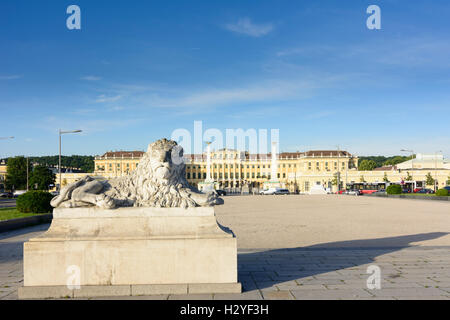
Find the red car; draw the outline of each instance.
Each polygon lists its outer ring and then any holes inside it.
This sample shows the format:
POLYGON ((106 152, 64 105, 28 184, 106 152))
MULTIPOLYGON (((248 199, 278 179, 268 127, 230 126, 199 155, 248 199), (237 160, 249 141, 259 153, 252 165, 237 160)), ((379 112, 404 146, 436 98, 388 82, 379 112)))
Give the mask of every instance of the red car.
POLYGON ((423 188, 415 188, 413 191, 413 193, 416 193, 422 189, 423 188))

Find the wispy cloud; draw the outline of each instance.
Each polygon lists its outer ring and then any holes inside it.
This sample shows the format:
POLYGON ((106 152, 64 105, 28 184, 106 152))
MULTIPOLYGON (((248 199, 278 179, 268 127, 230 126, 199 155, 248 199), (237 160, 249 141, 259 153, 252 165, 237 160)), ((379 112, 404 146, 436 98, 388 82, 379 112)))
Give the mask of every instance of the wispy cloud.
POLYGON ((235 23, 230 23, 225 25, 225 28, 230 31, 254 37, 259 37, 264 36, 271 32, 274 28, 273 24, 270 23, 266 24, 253 24, 249 18, 241 18, 235 23))
POLYGON ((81 76, 81 80, 92 81, 98 81, 102 79, 101 77, 90 75, 82 77, 81 76))
POLYGON ((19 79, 23 77, 22 75, 0 75, 0 80, 12 80, 19 79))
POLYGON ((305 115, 304 119, 309 120, 315 120, 325 118, 333 115, 336 113, 333 111, 319 111, 321 112, 313 113, 305 115))
POLYGON ((306 81, 286 81, 282 80, 278 81, 273 80, 261 83, 248 84, 237 87, 223 88, 208 88, 200 91, 194 92, 184 90, 175 94, 169 94, 169 97, 163 93, 151 93, 142 95, 139 99, 143 101, 147 104, 155 107, 172 108, 190 108, 198 111, 205 108, 210 108, 252 103, 266 103, 272 101, 286 101, 294 98, 303 98, 310 95, 316 84, 306 81))
POLYGON ((275 55, 280 58, 311 57, 323 59, 323 61, 333 62, 334 64, 338 64, 337 60, 344 61, 352 61, 353 64, 358 58, 358 61, 370 61, 370 65, 376 63, 386 65, 404 67, 450 67, 448 57, 450 53, 450 44, 444 39, 433 37, 413 37, 415 38, 400 39, 396 38, 388 40, 371 40, 371 42, 365 42, 353 44, 331 45, 313 45, 289 48, 278 50, 275 55))
POLYGON ((117 101, 123 97, 121 95, 111 96, 107 96, 103 94, 101 95, 99 95, 95 101, 95 102, 100 103, 114 102, 117 101))
POLYGON ((111 111, 120 111, 125 109, 125 107, 121 106, 116 106, 109 109, 111 111))
POLYGON ((98 119, 84 120, 86 119, 75 119, 72 117, 57 117, 51 116, 45 118, 35 126, 46 131, 54 132, 54 128, 74 128, 79 129, 83 131, 81 135, 91 134, 97 132, 104 132, 117 130, 119 128, 124 128, 137 125, 141 123, 151 121, 146 118, 142 118, 98 119))

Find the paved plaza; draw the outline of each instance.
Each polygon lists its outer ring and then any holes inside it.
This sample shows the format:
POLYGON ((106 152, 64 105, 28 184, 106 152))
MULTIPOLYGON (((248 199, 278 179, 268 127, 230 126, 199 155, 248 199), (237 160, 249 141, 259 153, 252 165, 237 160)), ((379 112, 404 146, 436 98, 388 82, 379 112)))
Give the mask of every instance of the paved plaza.
MULTIPOLYGON (((450 204, 446 202, 329 195, 319 196, 292 195, 288 196, 259 196, 225 197, 225 205, 216 207, 217 216, 220 223, 232 229, 238 240, 238 260, 239 280, 243 286, 243 294, 175 295, 124 297, 119 299, 339 299, 450 299, 450 204), (381 289, 367 289, 367 267, 377 265, 381 272, 381 289)), ((17 288, 23 285, 22 245, 24 241, 45 231, 49 225, 42 225, 0 234, 0 299, 17 299, 17 288)))

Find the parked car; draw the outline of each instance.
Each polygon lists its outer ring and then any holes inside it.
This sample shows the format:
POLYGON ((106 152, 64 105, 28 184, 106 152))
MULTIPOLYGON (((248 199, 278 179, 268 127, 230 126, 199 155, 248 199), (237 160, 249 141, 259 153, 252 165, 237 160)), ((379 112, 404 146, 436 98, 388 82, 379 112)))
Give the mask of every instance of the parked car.
POLYGON ((402 193, 411 193, 411 190, 409 189, 404 188, 406 189, 402 189, 402 193))
POLYGON ((262 195, 283 195, 290 194, 289 190, 288 189, 276 188, 271 188, 260 191, 261 196, 262 195))
POLYGON ((424 194, 431 194, 435 192, 433 190, 424 188, 424 189, 419 190, 417 193, 424 194))
POLYGON ((226 196, 226 194, 227 194, 225 190, 218 189, 216 190, 215 190, 219 196, 226 196))
POLYGON ((277 189, 274 194, 277 195, 289 195, 290 193, 288 189, 277 189))
POLYGON ((13 198, 13 193, 11 192, 4 192, 0 193, 0 198, 13 198))
POLYGON ((260 193, 262 195, 274 195, 277 190, 277 188, 268 188, 270 189, 261 190, 260 193))
POLYGON ((413 191, 413 193, 417 193, 419 191, 423 189, 421 188, 415 188, 413 191))
POLYGON ((361 190, 349 190, 345 193, 347 194, 350 195, 354 195, 357 196, 362 195, 362 194, 361 190))
POLYGON ((450 186, 447 186, 443 187, 443 189, 446 189, 450 194, 450 186))
POLYGON ((14 190, 13 197, 16 198, 21 195, 27 192, 26 190, 16 190, 15 192, 14 190))

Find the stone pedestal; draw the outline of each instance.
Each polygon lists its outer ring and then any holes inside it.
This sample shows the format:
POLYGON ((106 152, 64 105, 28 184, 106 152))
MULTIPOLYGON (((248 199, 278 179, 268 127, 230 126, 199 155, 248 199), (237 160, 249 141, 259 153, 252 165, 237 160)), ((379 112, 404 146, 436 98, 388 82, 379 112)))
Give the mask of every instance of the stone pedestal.
POLYGON ((52 224, 47 232, 39 237, 31 239, 24 244, 24 286, 19 291, 19 298, 31 298, 126 295, 145 294, 198 293, 241 292, 241 287, 237 280, 237 249, 236 238, 231 230, 219 225, 216 220, 213 207, 199 207, 190 209, 176 208, 121 208, 113 210, 104 210, 97 208, 88 208, 54 209, 52 224), (73 285, 78 269, 80 289, 67 288, 67 284, 73 285))

